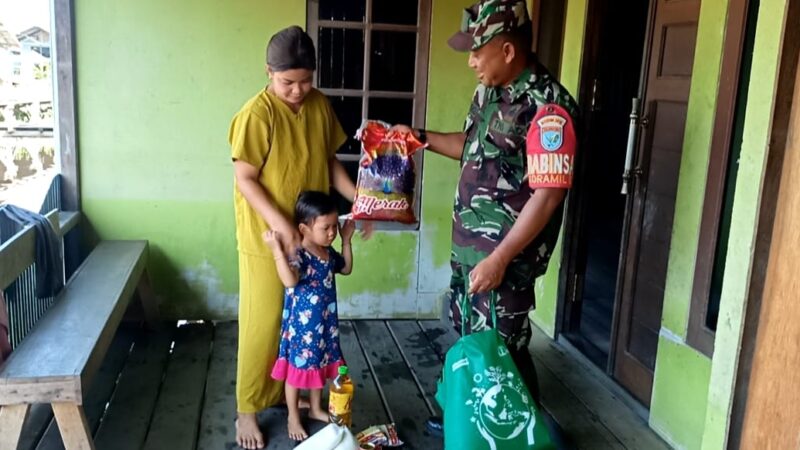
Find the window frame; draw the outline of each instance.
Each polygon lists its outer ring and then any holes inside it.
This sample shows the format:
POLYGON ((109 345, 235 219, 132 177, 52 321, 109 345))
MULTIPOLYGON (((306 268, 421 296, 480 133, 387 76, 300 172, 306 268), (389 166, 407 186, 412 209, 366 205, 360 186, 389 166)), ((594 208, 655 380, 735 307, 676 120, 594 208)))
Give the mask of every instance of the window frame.
POLYGON ((74 46, 74 0, 51 0, 51 73, 54 91, 53 102, 55 143, 60 156, 61 196, 61 209, 65 211, 80 211, 81 207, 78 162, 78 131, 76 118, 74 46))
POLYGON ((725 193, 728 168, 736 117, 736 107, 740 90, 741 76, 742 61, 747 28, 749 0, 732 0, 729 6, 720 74, 720 82, 718 91, 702 215, 701 219, 687 333, 687 344, 709 357, 713 355, 716 333, 706 325, 712 280, 717 252, 718 240, 725 193))
MULTIPOLYGON (((362 120, 369 116, 369 102, 371 98, 394 99, 405 99, 412 100, 412 121, 409 125, 415 128, 425 128, 427 100, 430 46, 432 0, 418 0, 418 10, 417 25, 409 25, 374 23, 371 21, 374 0, 365 0, 365 11, 363 21, 319 20, 319 0, 307 0, 307 32, 311 37, 317 50, 319 49, 318 35, 321 28, 332 29, 347 29, 362 30, 364 34, 364 60, 362 89, 339 88, 335 89, 319 87, 319 70, 314 75, 314 87, 327 96, 338 97, 361 97, 362 120), (417 37, 414 84, 413 92, 381 91, 370 89, 371 37, 373 31, 415 32, 417 37)), ((417 152, 414 157, 416 174, 414 197, 414 210, 418 223, 410 225, 390 222, 375 222, 376 229, 387 230, 418 230, 421 219, 423 152, 417 152)), ((337 154, 337 159, 342 162, 359 162, 360 154, 337 154)))

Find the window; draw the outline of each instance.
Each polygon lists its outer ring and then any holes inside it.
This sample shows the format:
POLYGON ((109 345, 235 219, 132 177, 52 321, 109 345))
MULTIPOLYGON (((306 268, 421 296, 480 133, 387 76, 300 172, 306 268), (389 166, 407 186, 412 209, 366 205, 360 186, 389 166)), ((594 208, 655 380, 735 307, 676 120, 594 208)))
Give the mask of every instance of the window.
POLYGON ((722 77, 719 89, 707 179, 706 193, 703 207, 687 340, 690 345, 710 357, 713 353, 715 335, 720 308, 723 280, 731 222, 734 194, 741 150, 743 126, 753 52, 755 31, 759 0, 735 0, 730 3, 721 73, 735 73, 739 76, 722 77))
POLYGON ((54 131, 55 119, 53 112, 54 94, 50 52, 50 34, 51 13, 49 0, 6 0, 0 7, 0 15, 3 19, 0 29, 0 83, 3 87, 0 91, 0 204, 10 202, 37 212, 42 208, 52 182, 59 172, 59 161, 54 131))
MULTIPOLYGON (((428 65, 429 29, 431 0, 423 0, 398 2, 390 0, 310 0, 308 4, 309 33, 314 40, 318 55, 318 68, 315 81, 316 88, 327 95, 346 133, 351 136, 337 155, 354 181, 357 175, 360 146, 353 136, 364 118, 380 120, 393 124, 400 123, 420 127, 424 126, 428 65)), ((414 205, 419 218, 422 159, 420 151, 415 157, 417 176, 414 205)), ((350 209, 349 203, 340 198, 340 209, 344 212, 350 209)))

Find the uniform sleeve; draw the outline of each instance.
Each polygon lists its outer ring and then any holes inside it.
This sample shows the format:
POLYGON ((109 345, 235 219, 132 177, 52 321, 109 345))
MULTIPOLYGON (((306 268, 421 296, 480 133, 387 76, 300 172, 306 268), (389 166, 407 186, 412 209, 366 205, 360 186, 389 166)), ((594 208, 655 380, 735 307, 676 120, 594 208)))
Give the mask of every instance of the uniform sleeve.
POLYGON ((329 157, 333 157, 340 148, 344 145, 347 140, 347 135, 343 129, 334 111, 327 98, 324 98, 325 104, 328 114, 329 134, 330 138, 328 144, 328 153, 329 157))
POLYGON ((265 163, 270 150, 270 128, 267 122, 262 118, 250 112, 244 111, 236 115, 231 124, 229 132, 229 142, 231 146, 231 159, 244 161, 253 166, 260 169, 265 163))
POLYGON ((556 188, 567 189, 572 188, 573 172, 577 141, 573 116, 565 108, 554 102, 540 107, 530 125, 526 138, 527 168, 528 183, 531 189, 546 188, 556 188))

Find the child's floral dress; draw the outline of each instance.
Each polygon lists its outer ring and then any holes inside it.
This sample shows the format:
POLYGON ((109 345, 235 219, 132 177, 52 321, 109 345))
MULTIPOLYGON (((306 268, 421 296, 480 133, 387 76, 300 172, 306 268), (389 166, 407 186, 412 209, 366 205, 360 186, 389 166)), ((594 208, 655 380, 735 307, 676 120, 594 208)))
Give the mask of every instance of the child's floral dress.
POLYGON ((278 358, 272 370, 272 377, 277 380, 285 380, 289 385, 303 389, 320 389, 324 387, 327 379, 335 379, 339 365, 345 365, 339 343, 338 317, 336 295, 335 274, 340 272, 344 266, 344 258, 332 248, 328 247, 328 258, 323 260, 304 249, 300 250, 295 265, 298 270, 299 278, 297 285, 292 288, 286 288, 281 330, 281 339, 278 358))

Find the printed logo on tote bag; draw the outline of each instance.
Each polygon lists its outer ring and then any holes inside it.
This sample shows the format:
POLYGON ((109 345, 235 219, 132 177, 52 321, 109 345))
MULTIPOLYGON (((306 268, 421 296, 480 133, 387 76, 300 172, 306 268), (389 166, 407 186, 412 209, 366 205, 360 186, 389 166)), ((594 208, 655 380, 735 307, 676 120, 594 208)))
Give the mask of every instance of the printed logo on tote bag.
MULTIPOLYGON (((499 441, 506 441, 513 440, 525 432, 529 446, 535 444, 534 433, 536 422, 533 406, 529 404, 529 398, 522 393, 526 389, 521 379, 512 372, 505 372, 500 366, 490 366, 483 371, 475 373, 472 380, 474 384, 472 395, 465 404, 473 409, 471 420, 492 450, 497 450, 499 441)), ((469 365, 466 358, 458 361, 450 367, 453 372, 469 365)), ((509 352, 504 346, 500 346, 497 351, 500 357, 506 356, 509 352)))

